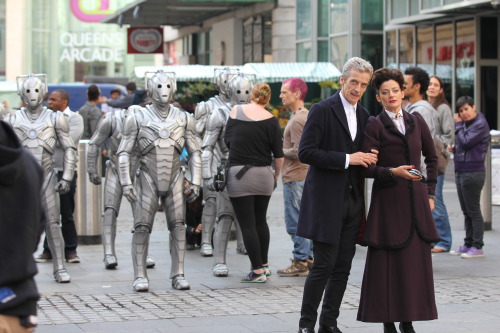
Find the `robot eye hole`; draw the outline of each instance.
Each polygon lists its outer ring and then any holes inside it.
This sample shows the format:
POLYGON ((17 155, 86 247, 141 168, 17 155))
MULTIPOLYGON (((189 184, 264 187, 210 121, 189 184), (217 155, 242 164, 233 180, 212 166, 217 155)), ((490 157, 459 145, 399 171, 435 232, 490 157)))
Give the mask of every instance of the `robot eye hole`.
POLYGON ((35 89, 35 93, 36 91, 38 94, 39 90, 40 89, 35 89))
POLYGON ((237 94, 241 94, 241 90, 237 90, 237 94))
POLYGON ((247 89, 245 93, 248 94, 249 94, 249 91, 247 89))
POLYGON ((27 89, 26 92, 29 93, 30 93, 30 89, 27 89))
POLYGON ((162 86, 163 85, 159 84, 158 83, 157 88, 162 88, 162 86))
POLYGON ((171 85, 169 84, 168 83, 167 88, 171 88, 171 85))

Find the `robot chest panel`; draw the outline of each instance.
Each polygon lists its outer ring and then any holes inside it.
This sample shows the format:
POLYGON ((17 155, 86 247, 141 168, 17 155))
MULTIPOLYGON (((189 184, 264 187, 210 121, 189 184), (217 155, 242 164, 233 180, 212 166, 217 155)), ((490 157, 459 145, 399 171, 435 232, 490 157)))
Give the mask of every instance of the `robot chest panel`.
POLYGON ((25 147, 29 149, 35 149, 41 146, 43 146, 51 150, 55 148, 57 141, 56 133, 53 125, 48 121, 45 122, 27 123, 20 124, 16 131, 22 133, 22 142, 25 147))
POLYGON ((176 120, 168 120, 166 121, 161 121, 157 122, 153 121, 149 121, 142 125, 139 131, 138 138, 139 147, 142 151, 151 149, 154 147, 163 148, 167 148, 173 145, 178 145, 180 138, 182 138, 184 134, 184 128, 176 120))

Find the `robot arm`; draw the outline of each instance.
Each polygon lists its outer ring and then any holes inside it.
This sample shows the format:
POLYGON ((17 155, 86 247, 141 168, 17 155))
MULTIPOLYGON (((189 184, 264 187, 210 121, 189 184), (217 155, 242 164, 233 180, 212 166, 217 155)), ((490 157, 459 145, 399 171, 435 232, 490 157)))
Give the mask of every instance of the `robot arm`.
POLYGON ((136 113, 127 116, 124 123, 123 138, 117 151, 119 168, 119 172, 120 182, 123 188, 123 195, 131 202, 136 201, 136 195, 133 186, 130 173, 131 167, 131 160, 138 133, 139 127, 138 123, 136 119, 136 113))
POLYGON ((221 134, 224 124, 219 112, 215 111, 211 113, 207 123, 205 135, 202 146, 203 150, 202 157, 202 176, 204 181, 204 185, 212 186, 212 180, 213 176, 212 165, 214 156, 214 152, 213 152, 221 134))
POLYGON ((194 113, 195 126, 196 132, 196 136, 198 139, 200 145, 203 138, 203 135, 205 131, 206 122, 207 118, 207 106, 206 102, 201 102, 197 104, 194 113))
POLYGON ((199 194, 199 189, 201 185, 201 149, 196 138, 196 134, 195 123, 194 118, 190 115, 186 113, 187 121, 185 136, 186 142, 186 149, 188 153, 189 157, 188 165, 190 170, 191 176, 191 185, 193 192, 192 196, 187 198, 189 202, 194 201, 199 194))
POLYGON ((112 123, 111 125, 112 116, 106 114, 99 123, 96 130, 90 140, 87 153, 87 172, 89 176, 89 180, 96 185, 101 184, 101 178, 97 171, 97 165, 98 157, 100 153, 100 147, 104 144, 105 140, 111 136, 112 130, 112 123))
POLYGON ((56 189, 59 193, 63 194, 68 192, 70 188, 70 184, 74 176, 74 173, 78 159, 76 148, 75 144, 73 140, 70 136, 69 125, 67 118, 63 116, 61 112, 54 112, 54 127, 56 132, 57 138, 64 152, 63 173, 62 179, 59 182, 56 187, 56 189))

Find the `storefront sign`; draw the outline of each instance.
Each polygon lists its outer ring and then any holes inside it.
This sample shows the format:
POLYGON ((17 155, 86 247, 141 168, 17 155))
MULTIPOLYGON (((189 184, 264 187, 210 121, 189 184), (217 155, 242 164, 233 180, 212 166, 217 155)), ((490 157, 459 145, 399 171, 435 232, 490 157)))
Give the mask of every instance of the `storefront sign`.
POLYGON ((123 44, 123 32, 117 32, 109 33, 103 32, 65 32, 60 35, 60 44, 63 48, 60 57, 61 62, 67 61, 86 62, 107 62, 111 61, 118 62, 123 62, 124 58, 123 59, 124 50, 122 46, 123 44))
POLYGON ((127 28, 128 44, 127 53, 132 54, 140 53, 144 54, 159 53, 163 53, 163 29, 158 27, 143 27, 139 28, 127 28))
POLYGON ((115 12, 114 10, 109 10, 109 0, 94 0, 90 1, 80 0, 70 0, 70 7, 72 12, 75 17, 84 22, 99 22, 103 18, 115 12))

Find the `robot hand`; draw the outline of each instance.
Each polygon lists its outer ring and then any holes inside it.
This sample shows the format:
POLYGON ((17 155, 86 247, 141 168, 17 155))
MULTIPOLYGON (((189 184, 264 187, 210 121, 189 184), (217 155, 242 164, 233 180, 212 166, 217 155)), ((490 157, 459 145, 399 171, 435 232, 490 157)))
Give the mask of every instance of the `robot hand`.
POLYGON ((60 194, 64 194, 69 192, 70 188, 70 181, 67 181, 63 179, 61 179, 57 184, 55 188, 56 191, 60 194))
POLYGON ((127 199, 131 203, 136 201, 137 200, 135 191, 133 186, 131 185, 124 185, 123 188, 123 194, 127 199))
POLYGON ((96 173, 89 173, 89 178, 90 182, 91 182, 96 185, 100 185, 101 183, 101 177, 96 173))
POLYGON ((184 192, 185 196, 186 194, 186 199, 188 203, 194 202, 198 197, 199 195, 200 190, 200 186, 191 184, 184 192))
POLYGON ((215 189, 213 185, 213 179, 211 178, 205 178, 207 179, 203 179, 203 188, 208 190, 211 191, 215 191, 215 189))

